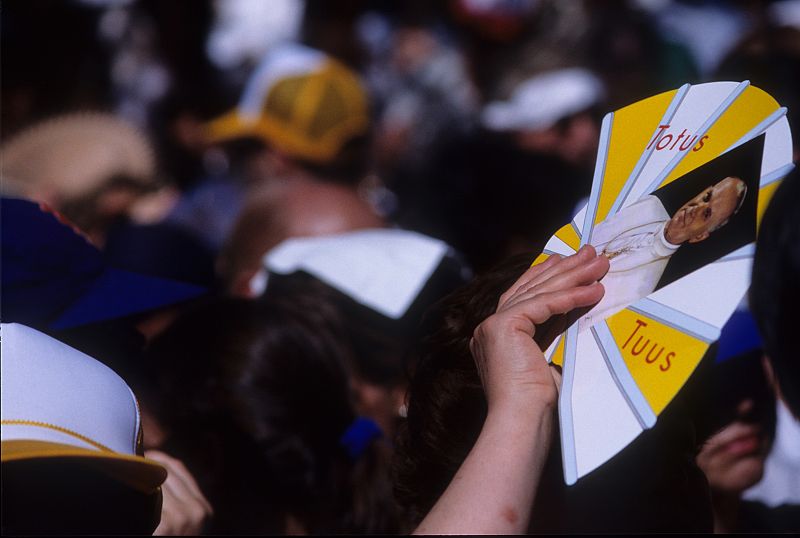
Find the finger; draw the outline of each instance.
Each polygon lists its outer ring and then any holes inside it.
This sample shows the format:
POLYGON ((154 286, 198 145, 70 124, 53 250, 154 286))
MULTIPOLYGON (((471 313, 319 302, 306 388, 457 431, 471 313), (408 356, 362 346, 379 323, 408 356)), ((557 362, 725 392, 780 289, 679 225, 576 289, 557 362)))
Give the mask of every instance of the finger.
MULTIPOLYGON (((576 265, 581 263, 596 256, 594 249, 591 245, 586 245, 580 249, 573 255, 563 258, 559 256, 558 260, 552 264, 548 265, 544 270, 534 274, 525 280, 521 279, 520 285, 514 289, 514 293, 507 296, 503 306, 516 295, 529 289, 550 278, 555 274, 568 270, 576 265)), ((499 304, 498 308, 502 307, 499 304)))
POLYGON ((597 257, 597 253, 592 245, 587 244, 580 248, 574 255, 564 258, 561 264, 555 267, 551 266, 531 280, 530 285, 535 286, 551 278, 556 274, 563 272, 597 257))
POLYGON ((535 331, 535 325, 542 324, 551 317, 558 314, 565 314, 577 308, 595 304, 602 298, 604 291, 601 283, 596 282, 589 285, 540 294, 519 303, 503 314, 509 315, 524 323, 514 328, 530 333, 531 338, 535 331))
POLYGON ((155 451, 149 451, 145 454, 148 458, 159 462, 167 469, 168 473, 167 479, 165 483, 170 488, 172 493, 179 499, 183 500, 193 498, 192 485, 199 490, 194 480, 182 462, 163 453, 155 451))
POLYGON ((550 364, 549 368, 552 378, 553 376, 554 383, 559 394, 560 394, 561 385, 562 381, 562 369, 558 365, 550 364))
POLYGON ((155 450, 145 451, 145 456, 160 463, 168 469, 170 475, 181 479, 182 482, 187 482, 196 486, 196 483, 191 474, 185 466, 182 461, 172 457, 165 453, 155 450))
POLYGON ((527 284, 532 279, 563 259, 563 257, 559 254, 552 254, 544 262, 530 267, 522 274, 508 290, 501 295, 498 304, 498 309, 521 288, 527 284))
POLYGON ((181 461, 177 460, 172 461, 171 469, 174 474, 188 490, 199 492, 199 486, 190 472, 181 461))
POLYGON ((516 304, 533 296, 574 287, 588 285, 601 279, 608 270, 609 262, 604 256, 596 256, 580 263, 565 271, 556 273, 543 282, 520 291, 504 305, 505 309, 512 307, 516 304))
POLYGON ((187 494, 185 485, 174 471, 162 485, 163 500, 161 521, 154 534, 159 535, 192 535, 198 533, 204 520, 211 513, 198 498, 187 494))
POLYGON ((154 536, 170 536, 176 534, 178 526, 171 511, 162 509, 161 519, 158 526, 156 528, 153 533, 154 536))
POLYGON ((160 462, 167 468, 172 486, 174 493, 182 499, 194 499, 202 505, 210 513, 214 512, 208 500, 206 499, 194 477, 183 462, 159 451, 147 451, 145 456, 160 462))
POLYGON ((183 535, 196 533, 195 524, 201 524, 208 512, 204 510, 203 506, 197 499, 186 494, 179 480, 175 475, 170 475, 162 485, 162 492, 163 496, 161 521, 154 535, 183 535))
POLYGON ((161 484, 162 493, 165 499, 169 498, 174 499, 179 499, 175 494, 173 484, 173 480, 171 480, 168 473, 167 479, 161 484))
POLYGON ((609 266, 609 260, 604 256, 596 256, 574 265, 570 268, 552 275, 551 277, 541 282, 533 288, 536 293, 544 293, 572 287, 587 285, 599 280, 607 273, 609 266))
POLYGON ((174 526, 177 515, 183 511, 181 507, 186 504, 182 497, 175 492, 174 479, 169 478, 161 485, 162 493, 162 524, 169 524, 170 527, 174 526))
POLYGON ((171 465, 175 462, 179 461, 166 453, 155 449, 145 450, 144 455, 146 458, 154 460, 165 465, 171 465))

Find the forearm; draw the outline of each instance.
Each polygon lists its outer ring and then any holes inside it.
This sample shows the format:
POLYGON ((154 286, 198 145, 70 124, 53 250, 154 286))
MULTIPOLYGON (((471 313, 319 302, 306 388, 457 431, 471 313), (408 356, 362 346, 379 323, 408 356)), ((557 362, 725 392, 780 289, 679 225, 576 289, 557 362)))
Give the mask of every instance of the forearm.
POLYGON ((477 441, 445 492, 416 530, 415 534, 502 534, 523 533, 527 530, 536 491, 552 438, 554 404, 533 404, 522 409, 509 406, 490 411, 477 441))

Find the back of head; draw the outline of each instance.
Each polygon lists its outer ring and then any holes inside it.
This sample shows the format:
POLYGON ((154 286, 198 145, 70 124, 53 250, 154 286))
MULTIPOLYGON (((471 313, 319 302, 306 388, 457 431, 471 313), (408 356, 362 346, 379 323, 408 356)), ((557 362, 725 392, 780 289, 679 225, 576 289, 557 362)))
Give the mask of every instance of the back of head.
MULTIPOLYGON (((387 437, 393 437, 404 414, 408 374, 415 360, 413 352, 427 312, 434 304, 466 281, 466 267, 452 250, 440 258, 430 274, 425 274, 414 290, 407 309, 396 318, 365 304, 364 297, 354 297, 351 290, 341 281, 333 283, 312 266, 285 274, 270 272, 265 297, 269 298, 273 294, 311 293, 324 304, 329 304, 337 309, 342 321, 340 332, 351 344, 352 387, 358 410, 378 422, 387 437)), ((366 280, 353 285, 361 289, 368 288, 372 297, 389 295, 387 289, 400 288, 398 275, 377 268, 366 280)), ((372 266, 379 265, 362 251, 360 256, 349 256, 344 245, 335 252, 340 257, 347 259, 353 281, 358 283, 357 272, 360 265, 372 266)), ((400 272, 408 276, 414 273, 414 268, 401 266, 401 260, 396 256, 391 258, 400 272)), ((385 235, 386 243, 391 237, 385 235)))
POLYGON ((155 153, 151 143, 137 127, 111 114, 95 112, 70 114, 56 117, 32 126, 13 137, 0 148, 3 162, 3 193, 25 197, 50 204, 62 212, 89 234, 100 239, 114 222, 124 216, 137 198, 154 187, 156 171, 155 153))
POLYGON ((800 302, 800 220, 800 214, 797 210, 800 203, 800 175, 796 169, 783 182, 775 192, 762 220, 756 245, 750 296, 750 306, 764 343, 764 349, 774 369, 781 395, 795 416, 800 416, 800 362, 794 343, 797 316, 796 311, 800 302))
POLYGON ((284 240, 295 237, 306 237, 336 234, 355 230, 384 227, 385 223, 363 199, 352 189, 343 186, 311 181, 298 180, 257 190, 250 196, 237 220, 219 259, 218 269, 229 288, 236 288, 238 279, 251 277, 261 266, 262 258, 267 252, 284 240))
POLYGON ((366 170, 368 137, 370 118, 367 95, 357 75, 341 63, 324 53, 295 43, 288 43, 275 47, 266 54, 249 79, 238 105, 233 111, 211 122, 208 126, 208 134, 211 141, 220 142, 242 138, 256 138, 272 149, 296 162, 318 177, 352 185, 361 180, 366 170))
POLYGON ((337 338, 335 316, 324 305, 301 296, 277 297, 257 303, 233 299, 214 301, 185 315, 153 343, 150 354, 160 395, 159 414, 172 434, 168 445, 187 462, 215 509, 214 532, 285 532, 290 518, 306 532, 387 532, 396 528, 397 521, 390 508, 388 483, 382 472, 380 445, 373 443, 353 462, 339 440, 356 418, 351 405, 345 359, 349 349, 337 338), (199 339, 198 334, 214 334, 211 339, 199 339))

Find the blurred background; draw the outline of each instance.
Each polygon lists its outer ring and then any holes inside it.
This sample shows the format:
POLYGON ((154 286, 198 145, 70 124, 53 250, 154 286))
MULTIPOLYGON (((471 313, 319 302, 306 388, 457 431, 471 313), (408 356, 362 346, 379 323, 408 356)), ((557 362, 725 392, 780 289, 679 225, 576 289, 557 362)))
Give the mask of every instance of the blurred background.
MULTIPOLYGON (((800 0, 231 0, 5 0, 0 11, 2 58, 0 145, 3 196, 28 198, 52 208, 95 246, 107 267, 189 284, 178 291, 107 288, 92 317, 65 329, 52 323, 94 285, 99 269, 86 262, 86 245, 60 237, 20 239, 24 252, 12 260, 6 245, 30 224, 4 216, 4 321, 27 323, 109 364, 132 386, 141 404, 145 448, 164 450, 184 462, 208 500, 191 526, 170 524, 176 501, 166 494, 160 533, 290 532, 381 533, 412 529, 392 498, 388 455, 407 412, 406 389, 426 310, 446 294, 516 253, 534 257, 557 229, 570 220, 589 194, 603 114, 686 83, 748 79, 784 105, 795 133, 800 120, 800 0), (18 319, 14 306, 35 317, 18 319)), ((767 442, 751 472, 717 488, 738 496, 762 477, 767 442)), ((772 505, 800 498, 792 472, 770 471, 771 480, 786 481, 772 505)), ((717 428, 758 407, 732 400, 717 428)), ((758 352, 730 379, 756 379, 745 367, 761 372, 758 352)), ((776 446, 784 446, 787 411, 763 431, 778 431, 776 446)), ((700 457, 713 472, 717 466, 713 451, 700 457)))
MULTIPOLYGON (((261 58, 283 42, 298 42, 325 52, 359 73, 369 97, 368 165, 354 182, 360 195, 385 221, 447 241, 479 272, 511 253, 537 251, 554 230, 569 219, 577 204, 588 194, 600 119, 606 112, 682 84, 716 80, 750 80, 790 108, 790 123, 796 126, 800 83, 800 7, 796 1, 618 0, 601 2, 536 0, 343 1, 289 0, 39 0, 32 2, 10 0, 2 7, 2 139, 6 147, 28 128, 56 116, 91 111, 109 113, 133 127, 145 140, 133 160, 148 183, 112 197, 87 196, 57 205, 101 244, 120 215, 140 223, 172 222, 191 232, 213 252, 221 250, 246 199, 253 195, 253 179, 237 165, 242 149, 208 142, 203 124, 233 108, 261 58), (525 103, 541 103, 532 113, 525 103)), ((52 201, 61 184, 37 188, 39 195, 52 201)), ((89 162, 69 164, 84 171, 89 162)), ((85 133, 86 137, 118 136, 85 133)))

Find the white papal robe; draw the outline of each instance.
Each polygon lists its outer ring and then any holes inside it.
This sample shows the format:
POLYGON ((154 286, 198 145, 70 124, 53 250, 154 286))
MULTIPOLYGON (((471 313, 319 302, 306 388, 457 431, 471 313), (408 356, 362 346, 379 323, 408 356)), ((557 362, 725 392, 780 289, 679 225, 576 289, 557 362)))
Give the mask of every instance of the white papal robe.
POLYGON ((612 315, 653 292, 664 271, 670 257, 680 246, 669 243, 664 236, 665 225, 671 217, 656 196, 649 195, 621 210, 595 226, 589 241, 596 249, 598 253, 608 256, 611 268, 601 281, 606 291, 601 301, 579 320, 579 331, 585 330, 595 323, 612 315))

